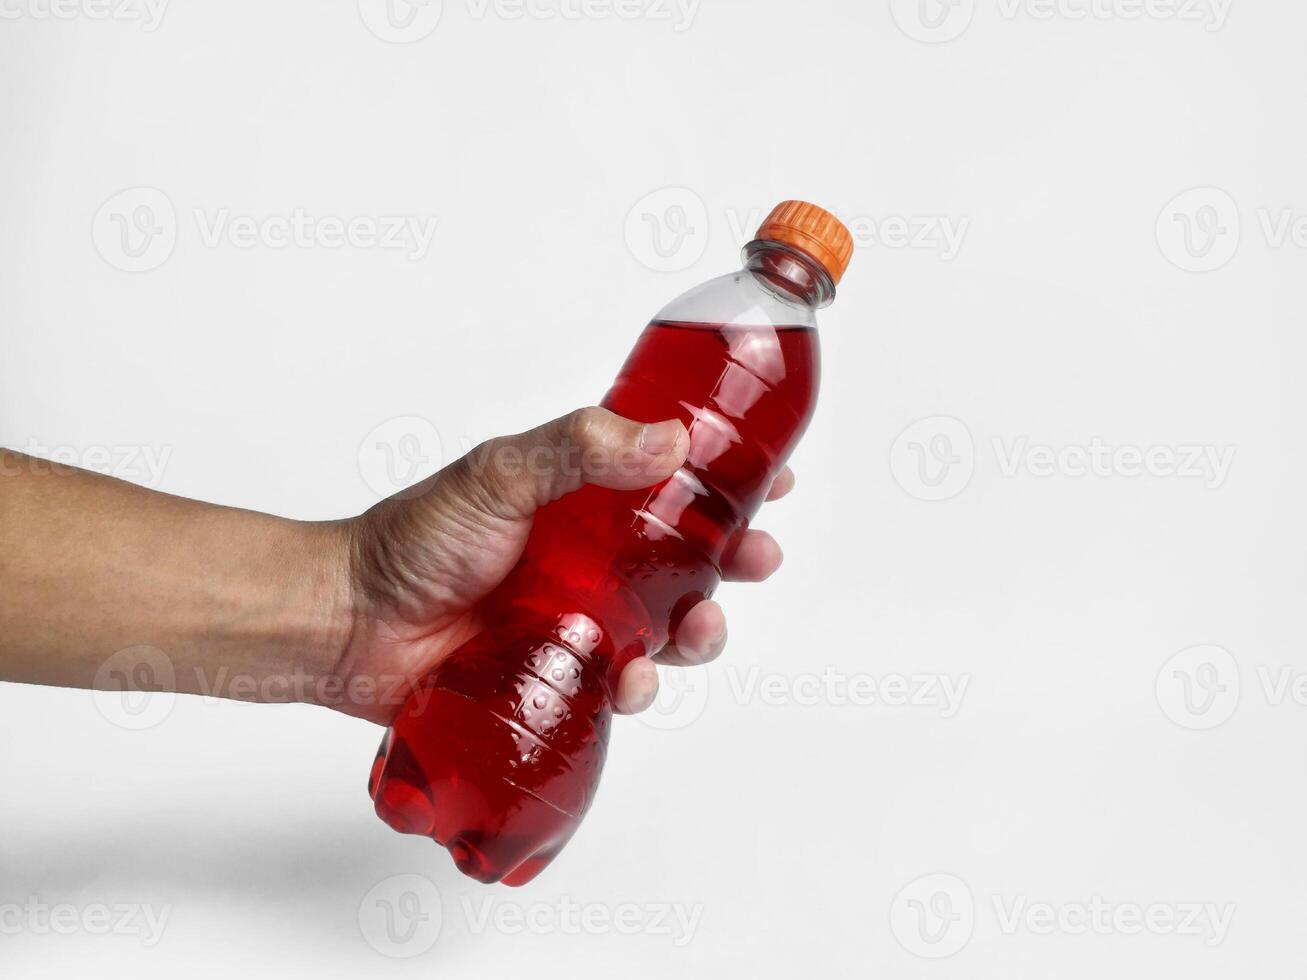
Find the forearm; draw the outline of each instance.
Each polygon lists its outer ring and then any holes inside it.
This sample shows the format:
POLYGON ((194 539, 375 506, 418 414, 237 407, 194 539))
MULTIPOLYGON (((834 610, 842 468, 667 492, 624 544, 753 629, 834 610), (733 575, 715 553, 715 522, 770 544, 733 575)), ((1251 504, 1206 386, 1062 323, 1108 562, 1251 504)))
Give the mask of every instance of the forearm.
POLYGON ((320 678, 331 672, 350 629, 348 570, 342 525, 308 524, 173 497, 95 474, 0 450, 0 680, 86 688, 105 685, 102 668, 117 652, 134 647, 153 647, 168 659, 172 676, 158 681, 181 692, 259 699, 311 699, 298 678, 320 678))

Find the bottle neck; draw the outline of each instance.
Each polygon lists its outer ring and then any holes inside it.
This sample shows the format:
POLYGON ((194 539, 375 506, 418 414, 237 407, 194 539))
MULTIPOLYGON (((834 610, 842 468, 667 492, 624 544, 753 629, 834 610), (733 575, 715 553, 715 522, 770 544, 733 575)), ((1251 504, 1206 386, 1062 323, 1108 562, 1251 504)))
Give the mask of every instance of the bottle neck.
POLYGON ((829 305, 835 297, 835 285, 830 276, 822 266, 803 252, 782 243, 764 240, 754 240, 744 247, 745 269, 782 297, 818 309, 829 305))

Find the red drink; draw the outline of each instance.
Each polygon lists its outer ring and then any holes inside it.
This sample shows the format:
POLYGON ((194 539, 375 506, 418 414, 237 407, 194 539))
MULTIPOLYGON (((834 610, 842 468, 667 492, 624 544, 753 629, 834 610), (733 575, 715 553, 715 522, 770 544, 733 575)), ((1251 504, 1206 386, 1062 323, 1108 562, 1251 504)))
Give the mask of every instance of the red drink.
MULTIPOLYGON (((383 742, 369 785, 379 813, 396 830, 433 837, 448 848, 461 871, 481 881, 522 885, 536 876, 568 841, 592 801, 606 752, 614 692, 620 672, 633 658, 658 652, 681 616, 716 589, 728 543, 754 514, 809 422, 818 392, 819 356, 813 309, 830 301, 842 264, 830 273, 815 237, 809 253, 782 236, 791 226, 782 223, 771 239, 762 232, 747 250, 747 269, 705 284, 674 303, 644 331, 602 406, 642 423, 679 417, 689 430, 691 447, 685 467, 654 488, 624 493, 589 485, 538 512, 522 561, 490 600, 496 626, 469 641, 425 678, 423 696, 410 699, 383 742)), ((806 204, 790 225, 815 211, 821 232, 847 253, 846 232, 826 213, 806 204)))

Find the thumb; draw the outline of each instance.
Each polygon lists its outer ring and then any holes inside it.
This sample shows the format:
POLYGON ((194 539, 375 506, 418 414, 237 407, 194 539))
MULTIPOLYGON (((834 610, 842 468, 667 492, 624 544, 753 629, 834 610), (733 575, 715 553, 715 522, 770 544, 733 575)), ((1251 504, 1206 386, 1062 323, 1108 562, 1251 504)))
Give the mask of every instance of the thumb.
POLYGON ((471 502, 489 514, 505 520, 522 520, 552 501, 589 483, 618 490, 634 490, 661 482, 684 464, 689 448, 688 432, 678 419, 646 424, 629 420, 599 407, 583 408, 524 433, 492 439, 479 446, 457 463, 459 483, 471 502))

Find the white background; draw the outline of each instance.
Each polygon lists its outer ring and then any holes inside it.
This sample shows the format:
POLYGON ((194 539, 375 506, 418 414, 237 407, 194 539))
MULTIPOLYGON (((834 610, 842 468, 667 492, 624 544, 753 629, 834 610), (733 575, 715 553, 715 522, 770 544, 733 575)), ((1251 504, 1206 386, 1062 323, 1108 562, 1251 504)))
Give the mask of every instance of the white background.
POLYGON ((487 889, 458 877, 443 851, 380 824, 363 789, 379 730, 320 710, 180 700, 150 707, 156 726, 130 732, 87 693, 0 687, 0 968, 6 976, 378 977, 827 975, 906 977, 1297 976, 1307 969, 1302 705, 1279 685, 1307 670, 1303 596, 1303 246, 1291 223, 1307 210, 1302 4, 1266 0, 897 2, 704 0, 692 10, 643 2, 541 0, 530 9, 446 0, 441 11, 341 0, 175 0, 159 20, 97 20, 94 0, 50 20, 48 0, 4 0, 0 30, 0 443, 77 460, 176 493, 313 520, 360 512, 386 488, 385 445, 410 469, 432 468, 488 435, 524 428, 599 398, 647 316, 685 288, 734 267, 744 228, 782 197, 809 197, 850 220, 861 242, 836 304, 823 315, 825 378, 819 415, 795 459, 799 491, 758 518, 786 547, 787 566, 770 584, 722 589, 733 636, 725 659, 705 672, 663 675, 667 696, 649 718, 618 723, 601 798, 562 859, 525 890, 487 889), (267 240, 297 208, 315 220, 396 216, 438 223, 428 251, 267 240), (97 926, 96 906, 145 905, 168 918, 160 936, 97 926), (73 907, 70 935, 51 934, 28 901, 73 907), (224 216, 258 221, 254 242, 207 234, 224 216), (924 704, 895 703, 895 679, 936 685, 924 704), (1220 931, 1189 915, 1187 902, 1233 913, 1220 931), (1193 451, 1228 462, 1221 471, 1178 465, 1193 451), (951 710, 939 696, 944 682, 965 690, 951 710))

